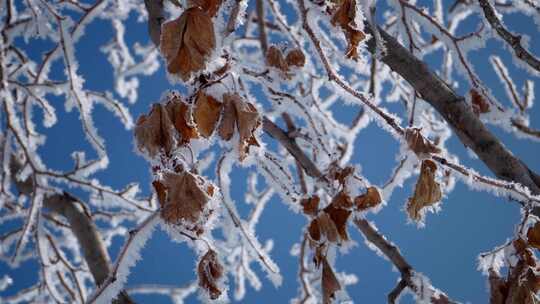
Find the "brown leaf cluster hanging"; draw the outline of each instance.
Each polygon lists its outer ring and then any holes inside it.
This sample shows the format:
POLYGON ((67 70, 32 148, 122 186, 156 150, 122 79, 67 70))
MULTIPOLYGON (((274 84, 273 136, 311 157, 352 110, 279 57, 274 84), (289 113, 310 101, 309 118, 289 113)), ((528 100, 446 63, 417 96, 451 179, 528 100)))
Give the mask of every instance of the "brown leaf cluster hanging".
POLYGON ((178 75, 182 80, 187 81, 192 73, 200 71, 205 68, 207 59, 215 47, 215 37, 214 28, 209 11, 214 8, 213 1, 202 1, 209 4, 207 13, 203 8, 197 6, 186 9, 178 18, 167 22, 162 25, 160 41, 160 50, 167 62, 167 69, 169 73, 178 75))
POLYGON ((198 264, 197 271, 199 286, 208 292, 210 299, 214 300, 218 298, 222 292, 218 286, 218 282, 223 275, 223 268, 218 259, 217 253, 210 249, 208 251, 202 258, 198 264))
POLYGON ((339 26, 343 31, 347 39, 348 43, 348 48, 346 52, 346 57, 354 59, 358 59, 358 55, 357 48, 360 42, 365 39, 366 35, 361 31, 355 29, 356 25, 354 20, 356 15, 356 0, 342 0, 333 16, 332 17, 331 21, 334 26, 339 26))
POLYGON ((241 96, 235 93, 236 94, 224 94, 223 101, 224 112, 219 129, 219 134, 221 138, 228 141, 232 138, 235 128, 239 131, 239 157, 241 161, 246 158, 250 145, 259 146, 254 134, 255 130, 261 123, 260 117, 254 105, 243 100, 241 96))
POLYGON ((291 50, 284 56, 281 50, 275 45, 271 45, 268 49, 266 55, 267 66, 273 67, 279 70, 284 78, 289 79, 293 76, 289 73, 292 67, 300 67, 304 66, 305 62, 305 56, 301 49, 295 48, 291 50))
POLYGON ((180 143, 185 144, 189 142, 192 138, 198 138, 198 134, 197 129, 194 124, 191 118, 191 107, 186 103, 176 96, 169 100, 165 107, 170 118, 173 123, 175 129, 180 136, 180 143))
POLYGON ((435 175, 437 168, 436 164, 430 160, 423 160, 419 177, 416 184, 414 193, 408 202, 406 208, 410 218, 418 222, 421 218, 421 210, 425 207, 432 205, 440 200, 442 195, 441 194, 440 185, 435 180, 435 175))
POLYGON ((405 132, 405 138, 410 149, 418 155, 421 156, 424 154, 439 153, 440 149, 437 147, 424 137, 423 137, 421 133, 421 129, 417 128, 408 128, 405 132))
MULTIPOLYGON (((535 255, 525 240, 518 238, 512 242, 515 252, 517 258, 517 262, 509 265, 506 278, 501 278, 499 274, 492 269, 489 270, 490 299, 490 303, 495 304, 517 303, 524 304, 532 304, 537 303, 536 295, 540 290, 540 278, 538 274, 540 270, 537 263, 535 255)), ((536 233, 535 228, 533 227, 528 230, 528 239, 530 234, 536 233)), ((529 238, 529 245, 531 241, 529 238)))
POLYGON ((205 185, 204 179, 200 176, 185 171, 178 173, 164 173, 162 180, 153 182, 161 207, 161 216, 165 222, 175 225, 182 224, 192 224, 188 228, 199 234, 203 232, 201 225, 206 221, 206 217, 213 211, 209 209, 208 203, 213 195, 213 186, 209 185, 205 185))

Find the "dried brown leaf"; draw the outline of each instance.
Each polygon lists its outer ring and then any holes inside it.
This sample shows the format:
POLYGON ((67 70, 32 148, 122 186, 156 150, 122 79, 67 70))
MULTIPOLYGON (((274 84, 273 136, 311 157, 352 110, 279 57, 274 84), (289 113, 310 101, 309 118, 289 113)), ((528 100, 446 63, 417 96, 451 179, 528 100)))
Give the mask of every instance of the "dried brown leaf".
POLYGON ((271 45, 268 49, 266 55, 266 59, 268 66, 274 67, 285 73, 288 71, 288 65, 280 49, 273 45, 271 45))
POLYGON ((219 134, 222 139, 227 141, 231 139, 233 135, 236 122, 237 118, 236 109, 233 102, 233 95, 229 94, 224 94, 223 99, 223 116, 219 128, 219 134))
POLYGON ((259 144, 254 136, 254 132, 261 123, 259 114, 254 105, 250 103, 243 101, 241 97, 237 94, 235 94, 232 99, 236 110, 237 126, 239 132, 240 138, 239 148, 240 160, 243 160, 246 156, 248 152, 250 145, 259 146, 259 144))
POLYGON ((183 172, 178 174, 174 173, 165 173, 162 182, 167 190, 167 198, 161 212, 162 218, 167 222, 173 224, 177 224, 182 221, 187 221, 191 223, 197 223, 206 207, 209 200, 209 196, 203 188, 201 178, 188 172, 183 172))
POLYGON ((408 128, 405 132, 405 138, 410 149, 418 155, 424 154, 435 153, 440 153, 440 149, 437 147, 424 137, 423 137, 419 128, 408 128))
POLYGON ((292 66, 303 67, 305 64, 306 59, 304 54, 301 49, 297 48, 294 48, 287 53, 286 58, 285 60, 288 66, 292 66))
POLYGON ((362 195, 358 196, 354 199, 354 203, 357 209, 360 210, 365 210, 376 206, 380 204, 382 200, 380 195, 379 192, 376 187, 368 187, 366 193, 362 195))
POLYGON ((201 7, 192 7, 184 11, 180 17, 174 20, 166 22, 162 26, 160 41, 160 49, 167 62, 167 71, 173 74, 178 74, 181 79, 187 81, 192 73, 204 69, 207 58, 215 47, 215 36, 213 24, 210 16, 201 7))
POLYGON ((332 303, 332 299, 335 297, 335 293, 341 289, 341 286, 333 270, 327 260, 325 256, 322 260, 322 275, 321 282, 323 294, 323 303, 326 304, 332 303))
MULTIPOLYGON (((335 201, 329 205, 324 209, 324 213, 328 214, 330 218, 333 222, 342 241, 348 241, 347 225, 347 221, 351 213, 351 211, 347 209, 342 208, 338 205, 341 203, 337 203, 335 201)), ((349 200, 350 202, 350 197, 349 200)))
POLYGON ((490 111, 490 107, 488 102, 486 100, 479 92, 474 89, 471 89, 469 93, 470 93, 471 97, 471 102, 473 107, 473 111, 478 115, 484 113, 486 113, 490 111))
POLYGON ((311 221, 309 226, 308 229, 309 234, 312 240, 317 241, 319 241, 321 237, 321 233, 319 223, 317 219, 318 218, 316 218, 311 221))
POLYGON ((416 221, 421 219, 420 211, 425 207, 429 206, 437 202, 441 199, 441 194, 440 185, 435 180, 435 174, 437 167, 433 161, 429 160, 425 160, 422 162, 420 175, 417 182, 413 196, 409 200, 406 208, 410 218, 416 221))
POLYGON ((311 216, 316 216, 318 212, 318 208, 320 200, 319 196, 315 195, 313 196, 308 198, 302 199, 301 204, 302 205, 304 214, 311 216))
POLYGON ((143 153, 147 153, 150 157, 154 157, 163 148, 167 153, 172 149, 174 136, 173 125, 163 106, 160 104, 154 104, 148 116, 144 115, 141 115, 138 120, 134 131, 138 149, 143 153))
POLYGON ((322 212, 318 217, 318 223, 321 231, 321 235, 322 235, 326 236, 327 240, 332 243, 337 243, 339 239, 339 232, 334 222, 331 218, 329 214, 325 212, 322 212))
POLYGON ((210 299, 214 300, 218 298, 222 292, 219 288, 218 284, 218 280, 223 276, 223 268, 218 259, 216 252, 210 249, 208 251, 202 258, 198 264, 197 268, 197 272, 198 276, 199 286, 204 289, 209 293, 210 299))
POLYGON ((211 136, 215 128, 220 116, 222 104, 211 96, 207 95, 200 90, 197 96, 193 115, 199 134, 206 138, 211 136))
POLYGON ((348 41, 348 48, 346 52, 346 56, 356 60, 358 56, 357 48, 360 42, 365 39, 366 36, 365 33, 354 28, 354 27, 359 25, 354 25, 354 21, 356 12, 356 0, 344 0, 339 6, 337 10, 334 14, 331 21, 334 26, 338 25, 342 28, 348 41))
POLYGON ((534 226, 529 228, 527 232, 527 238, 529 245, 537 249, 540 249, 540 221, 536 222, 534 226))
POLYGON ((163 207, 165 205, 166 201, 166 187, 159 181, 156 180, 152 182, 152 184, 156 192, 160 206, 163 207))
POLYGON ((189 142, 192 138, 198 138, 198 134, 197 130, 192 121, 191 116, 191 110, 189 105, 180 100, 180 98, 175 97, 168 102, 166 106, 165 106, 170 119, 173 123, 175 128, 180 135, 180 140, 181 144, 185 144, 189 142))

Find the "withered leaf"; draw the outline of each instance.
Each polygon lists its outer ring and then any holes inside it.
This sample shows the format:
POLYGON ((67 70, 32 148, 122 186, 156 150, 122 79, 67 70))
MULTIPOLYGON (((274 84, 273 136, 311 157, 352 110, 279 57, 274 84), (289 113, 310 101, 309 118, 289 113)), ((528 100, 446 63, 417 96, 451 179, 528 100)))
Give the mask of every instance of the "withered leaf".
POLYGON ((527 232, 527 237, 529 245, 537 249, 540 249, 540 221, 536 222, 534 226, 529 228, 527 232))
POLYGON ((206 207, 210 198, 204 189, 200 177, 188 172, 183 172, 178 174, 174 173, 165 173, 162 182, 167 190, 167 198, 161 212, 162 218, 169 223, 176 224, 184 220, 193 223, 197 223, 206 207))
POLYGON ((425 160, 422 162, 420 175, 416 184, 413 196, 409 200, 406 208, 410 218, 416 221, 421 219, 420 211, 425 207, 429 206, 437 202, 441 199, 441 194, 440 185, 435 180, 435 174, 437 167, 433 161, 429 160, 425 160))
POLYGON ((339 193, 334 196, 330 205, 328 206, 332 206, 336 208, 342 208, 346 209, 350 208, 354 205, 353 204, 352 200, 348 194, 343 191, 340 191, 339 193))
POLYGON ((218 261, 217 253, 210 249, 208 251, 202 258, 198 264, 197 271, 198 276, 199 286, 204 289, 208 292, 211 299, 214 300, 218 298, 222 293, 218 286, 218 281, 223 275, 223 269, 222 265, 218 261))
POLYGON ((328 304, 332 303, 332 299, 335 297, 335 293, 341 289, 341 286, 333 270, 327 260, 325 256, 322 260, 322 275, 321 282, 323 294, 323 303, 328 304))
POLYGON ((435 153, 439 153, 440 149, 434 145, 428 140, 422 136, 420 128, 408 128, 405 132, 405 138, 410 149, 418 155, 424 154, 435 153))
POLYGON ((316 218, 311 221, 309 226, 308 229, 309 234, 312 240, 317 241, 319 241, 321 237, 321 233, 319 223, 317 219, 318 218, 316 218))
POLYGON ((166 189, 164 185, 160 182, 157 180, 156 180, 152 182, 152 184, 156 192, 160 206, 162 207, 165 205, 166 201, 166 189))
POLYGON ((354 200, 354 203, 357 209, 361 210, 365 210, 376 206, 380 204, 382 200, 380 195, 379 192, 376 187, 368 187, 366 193, 356 197, 354 200))
POLYGON ((207 95, 202 91, 197 94, 193 116, 196 124, 199 134, 206 138, 211 136, 215 128, 220 116, 222 104, 211 96, 207 95))
POLYGON ((186 144, 193 138, 197 138, 198 134, 197 130, 193 125, 191 118, 190 106, 180 100, 181 99, 176 97, 168 101, 166 109, 171 121, 173 122, 175 128, 180 135, 182 144, 186 144))
POLYGON ((223 116, 219 128, 219 134, 222 139, 227 141, 231 139, 233 135, 236 122, 237 118, 236 109, 233 102, 233 95, 229 94, 224 94, 223 99, 223 116))
POLYGON ((214 17, 223 1, 224 0, 190 0, 190 2, 191 2, 189 6, 199 6, 204 11, 211 17, 214 17))
POLYGON ((355 24, 354 23, 356 12, 356 0, 343 0, 336 12, 334 14, 331 21, 334 26, 339 25, 343 30, 348 41, 348 48, 346 52, 346 55, 348 58, 357 59, 358 55, 357 48, 360 42, 365 39, 366 36, 365 33, 354 28, 351 24, 355 24))
POLYGON ((484 113, 486 113, 490 111, 489 103, 486 100, 477 90, 473 89, 470 90, 470 91, 472 107, 473 107, 473 111, 478 115, 484 113))
POLYGON ((498 304, 504 304, 505 302, 506 295, 508 291, 508 287, 505 281, 494 271, 491 268, 489 271, 489 275, 490 299, 489 303, 498 304))
POLYGON ((274 67, 278 69, 283 72, 287 72, 288 70, 288 65, 280 49, 275 46, 276 45, 271 45, 268 49, 266 55, 266 59, 268 66, 274 67))
POLYGON ((153 157, 163 148, 167 153, 172 149, 174 136, 173 125, 163 105, 159 104, 154 104, 148 116, 144 115, 141 115, 138 120, 134 130, 138 148, 142 153, 146 153, 151 157, 153 157))
POLYGON ((318 221, 319 227, 321 231, 321 235, 322 235, 326 236, 327 240, 332 243, 337 243, 339 239, 339 233, 337 228, 334 222, 331 218, 329 214, 325 212, 323 212, 317 217, 318 221))
POLYGON ((337 204, 333 202, 324 209, 324 213, 328 214, 330 218, 333 222, 342 241, 348 241, 347 225, 347 221, 351 213, 351 211, 347 209, 342 208, 337 204))
POLYGON ((301 49, 297 48, 294 48, 287 53, 286 58, 285 60, 288 66, 292 66, 303 67, 305 63, 306 59, 304 54, 301 49))
POLYGON ((259 144, 255 138, 254 133, 256 129, 261 123, 259 115, 254 105, 248 102, 244 102, 238 94, 233 94, 232 99, 236 110, 237 126, 240 135, 239 152, 239 157, 241 161, 246 157, 250 146, 259 146, 259 144))
POLYGON ((315 195, 314 196, 307 198, 301 200, 301 206, 302 204, 304 214, 312 216, 316 216, 318 212, 318 208, 320 200, 319 196, 315 195))
POLYGON ((167 22, 162 25, 160 41, 160 49, 167 62, 167 69, 169 73, 178 74, 181 79, 187 81, 192 73, 202 70, 205 66, 207 58, 215 47, 215 36, 213 24, 210 16, 201 7, 192 7, 184 11, 181 16, 176 19, 167 22))

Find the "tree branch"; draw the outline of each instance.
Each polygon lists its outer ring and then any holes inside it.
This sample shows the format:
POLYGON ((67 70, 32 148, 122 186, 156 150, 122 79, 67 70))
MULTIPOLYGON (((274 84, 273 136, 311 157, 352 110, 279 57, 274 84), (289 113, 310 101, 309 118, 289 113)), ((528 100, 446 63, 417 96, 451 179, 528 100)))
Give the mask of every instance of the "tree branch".
POLYGON ((497 33, 514 51, 516 56, 538 72, 540 72, 540 60, 535 57, 529 52, 521 45, 521 35, 513 35, 509 30, 505 28, 501 21, 497 16, 495 10, 489 2, 488 0, 478 0, 479 4, 483 11, 486 19, 491 26, 497 33))
MULTIPOLYGON (((382 55, 381 60, 410 83, 413 88, 421 95, 423 99, 434 107, 439 113, 452 127, 463 144, 472 149, 478 156, 497 177, 504 180, 516 182, 528 187, 533 194, 540 194, 540 184, 535 183, 533 171, 516 157, 491 133, 474 113, 469 105, 465 102, 465 98, 459 95, 434 73, 430 70, 426 64, 417 58, 406 49, 394 38, 381 28, 378 29, 385 42, 386 48, 386 53, 382 55)), ((368 43, 370 51, 375 52, 375 42, 372 38, 368 43)))
MULTIPOLYGON (((43 207, 62 216, 67 220, 72 231, 78 241, 87 264, 97 286, 101 285, 107 278, 111 270, 110 258, 102 240, 96 225, 93 221, 89 211, 80 200, 67 192, 63 192, 46 196, 43 201, 43 207)), ((16 186, 21 194, 29 195, 35 190, 30 177, 24 181, 20 181, 14 178, 16 186)), ((14 177, 21 170, 22 166, 15 156, 11 158, 10 166, 14 177)), ((129 297, 127 293, 122 291, 114 303, 121 304, 135 303, 129 297)))

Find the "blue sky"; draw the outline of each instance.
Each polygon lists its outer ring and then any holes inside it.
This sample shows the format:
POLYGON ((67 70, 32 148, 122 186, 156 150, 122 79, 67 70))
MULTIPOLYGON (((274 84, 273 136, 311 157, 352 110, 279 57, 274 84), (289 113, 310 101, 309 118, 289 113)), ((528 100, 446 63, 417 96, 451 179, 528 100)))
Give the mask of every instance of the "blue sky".
MULTIPOLYGON (((502 244, 513 235, 514 226, 519 220, 519 205, 504 198, 498 198, 486 193, 473 191, 461 183, 444 199, 441 213, 428 215, 426 228, 419 229, 408 221, 403 206, 413 190, 415 178, 411 178, 402 189, 397 189, 388 204, 380 213, 369 217, 388 238, 399 246, 404 255, 416 270, 427 275, 434 285, 461 302, 486 303, 488 298, 486 278, 477 270, 477 255, 502 244)), ((274 195, 257 227, 258 236, 263 240, 273 238, 275 245, 271 255, 283 271, 284 280, 281 288, 275 289, 256 265, 255 267, 263 281, 263 289, 257 293, 249 286, 243 303, 286 303, 297 294, 298 260, 289 254, 292 244, 299 242, 305 218, 292 212, 274 195)), ((194 279, 195 255, 186 245, 172 242, 164 232, 158 229, 142 252, 143 258, 133 270, 127 285, 155 283, 181 286, 194 279)), ((130 182, 138 182, 145 193, 149 193, 150 170, 146 161, 134 153, 132 131, 126 131, 111 113, 98 106, 93 115, 100 134, 105 138, 110 158, 109 168, 97 176, 103 183, 119 188, 130 182)), ((388 292, 394 287, 398 277, 391 264, 379 257, 363 244, 363 239, 353 227, 349 227, 352 238, 358 243, 350 253, 338 257, 337 268, 357 275, 360 281, 346 290, 356 303, 384 303, 388 292)), ((388 134, 373 124, 360 133, 352 162, 362 164, 363 174, 379 187, 390 175, 398 145, 388 134)), ((47 142, 40 150, 50 168, 65 169, 71 166, 70 152, 76 150, 89 150, 89 145, 83 140, 77 112, 64 113, 62 100, 57 100, 52 103, 57 109, 60 122, 50 129, 39 129, 48 135, 47 142)), ((80 73, 85 76, 87 86, 94 90, 112 89, 112 74, 105 58, 98 48, 110 38, 102 33, 109 30, 109 25, 97 22, 87 27, 85 35, 77 45, 77 56, 80 62, 80 73)), ((158 101, 164 90, 176 88, 167 81, 163 67, 151 77, 141 77, 138 101, 129 108, 134 117, 147 112, 153 102, 158 101)), ((471 54, 481 78, 499 99, 504 99, 504 91, 487 58, 487 54, 499 54, 505 62, 510 62, 510 56, 502 50, 500 42, 491 41, 486 49, 471 54)), ((513 137, 495 128, 491 128, 506 145, 533 170, 540 172, 539 143, 513 137)), ((10 293, 30 285, 37 277, 37 264, 29 263, 15 271, 0 262, 0 273, 8 273, 16 283, 5 292, 10 293)), ((531 36, 531 49, 540 51, 540 40, 534 30, 538 29, 532 20, 513 15, 505 21, 513 28, 531 36)), ((462 162, 485 174, 489 173, 483 164, 469 157, 461 143, 454 136, 449 143, 450 150, 458 154, 462 162)), ((246 207, 241 194, 245 186, 246 169, 237 168, 233 182, 233 196, 241 213, 246 207)), ((146 40, 146 25, 137 22, 131 18, 127 27, 128 42, 146 40)), ((167 298, 158 296, 134 296, 139 303, 169 303, 167 298)), ((521 70, 511 67, 510 71, 521 89, 525 75, 521 70)), ((51 46, 34 42, 29 52, 37 56, 51 46)), ((532 127, 540 127, 540 112, 534 107, 531 113, 532 127)), ((117 238, 110 254, 114 259, 124 240, 117 238)), ((337 109, 345 120, 350 113, 350 106, 337 109)), ((540 96, 538 78, 532 78, 536 85, 536 95, 540 96)), ((189 298, 188 303, 198 303, 196 295, 189 298)), ((396 105, 391 105, 388 109, 398 111, 396 105)), ((409 296, 403 303, 413 302, 409 296)), ((464 94, 465 86, 457 90, 464 94)), ((57 64, 57 74, 62 67, 57 64)), ((435 64, 438 58, 430 58, 435 64)), ((273 141, 265 136, 264 141, 273 141)))

